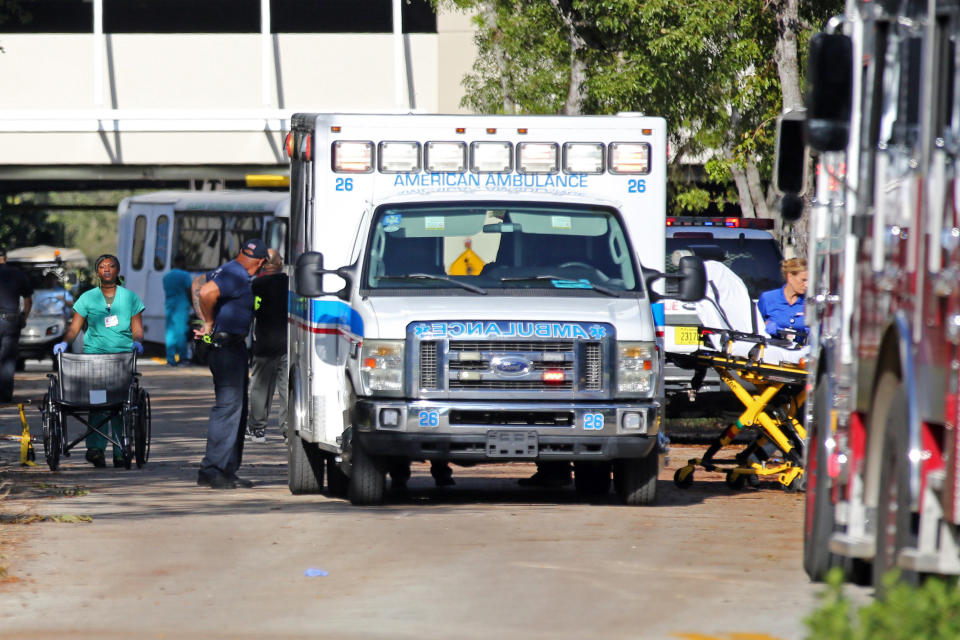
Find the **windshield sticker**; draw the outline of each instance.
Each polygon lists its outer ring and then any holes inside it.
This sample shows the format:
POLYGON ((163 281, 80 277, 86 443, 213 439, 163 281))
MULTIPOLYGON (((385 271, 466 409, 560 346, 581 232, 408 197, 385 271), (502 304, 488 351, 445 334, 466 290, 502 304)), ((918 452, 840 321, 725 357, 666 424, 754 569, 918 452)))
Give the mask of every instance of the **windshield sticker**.
POLYGON ((432 230, 443 231, 445 228, 445 218, 441 216, 426 216, 424 219, 424 226, 425 230, 432 230))
POLYGON ((609 335, 606 326, 595 324, 584 326, 580 324, 557 322, 495 322, 477 321, 475 322, 447 322, 419 323, 412 326, 415 336, 422 339, 437 338, 469 338, 473 337, 488 338, 508 338, 523 337, 546 338, 587 339, 601 339, 609 335))
POLYGON ((593 285, 588 279, 580 279, 578 280, 550 280, 551 284, 556 288, 565 288, 569 289, 573 288, 580 289, 592 289, 593 285))
POLYGON ((554 215, 556 216, 551 216, 551 224, 554 229, 564 229, 569 230, 572 228, 571 217, 569 216, 558 216, 554 215))
POLYGON ((386 214, 382 220, 382 226, 385 232, 394 232, 400 229, 402 218, 402 214, 386 214))

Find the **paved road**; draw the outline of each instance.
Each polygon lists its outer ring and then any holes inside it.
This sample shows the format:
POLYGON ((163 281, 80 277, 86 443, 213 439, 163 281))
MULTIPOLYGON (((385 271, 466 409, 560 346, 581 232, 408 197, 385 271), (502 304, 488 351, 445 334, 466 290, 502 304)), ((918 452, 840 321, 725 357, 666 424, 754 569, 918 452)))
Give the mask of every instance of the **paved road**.
MULTIPOLYGON (((456 487, 435 490, 426 465, 415 465, 410 490, 378 508, 358 508, 328 496, 291 496, 286 487, 284 446, 273 428, 266 444, 247 444, 242 475, 257 481, 254 489, 217 492, 194 485, 213 391, 208 371, 198 368, 173 369, 148 363, 142 368, 153 399, 154 444, 149 464, 142 470, 94 469, 75 453, 56 474, 41 466, 27 470, 14 463, 18 443, 0 440, 0 474, 15 481, 15 492, 0 504, 7 524, 0 525, 0 567, 7 567, 7 578, 0 581, 0 636, 7 638, 87 637, 336 638, 738 638, 798 640, 806 635, 801 620, 813 608, 819 587, 810 584, 801 570, 801 497, 772 488, 732 494, 718 475, 701 474, 691 490, 677 491, 668 478, 692 450, 673 448, 671 463, 661 476, 659 505, 646 508, 621 507, 613 497, 586 501, 571 490, 539 490, 519 487, 514 480, 533 471, 528 463, 455 468, 456 487), (55 520, 15 525, 38 514, 55 520), (322 569, 327 576, 306 577, 307 569, 322 569), (87 515, 90 522, 68 522, 87 515)), ((44 367, 33 362, 18 380, 18 394, 30 395, 43 387, 44 367)), ((15 411, 0 410, 0 435, 20 432, 15 411)), ((39 434, 39 415, 34 407, 28 411, 32 428, 39 434)))

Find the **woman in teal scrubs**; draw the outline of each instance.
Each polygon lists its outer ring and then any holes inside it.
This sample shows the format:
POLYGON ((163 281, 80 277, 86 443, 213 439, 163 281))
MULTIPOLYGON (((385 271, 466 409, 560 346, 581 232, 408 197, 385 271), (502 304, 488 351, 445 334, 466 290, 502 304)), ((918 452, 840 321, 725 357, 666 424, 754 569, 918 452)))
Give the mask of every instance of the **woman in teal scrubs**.
MULTIPOLYGON (((120 262, 114 255, 105 254, 96 259, 95 268, 101 286, 89 290, 80 296, 73 305, 75 315, 63 341, 54 346, 54 353, 62 353, 77 336, 86 321, 87 327, 84 336, 84 353, 94 354, 121 353, 135 350, 142 354, 143 348, 141 342, 143 338, 142 313, 146 307, 134 292, 119 285, 120 262)), ((93 431, 86 439, 86 460, 96 467, 105 467, 106 437, 93 431)), ((122 430, 122 417, 115 416, 109 421, 113 436, 118 440, 122 430)), ((113 450, 114 467, 124 467, 122 451, 114 445, 113 450)), ((108 415, 91 411, 89 420, 95 426, 108 415)))

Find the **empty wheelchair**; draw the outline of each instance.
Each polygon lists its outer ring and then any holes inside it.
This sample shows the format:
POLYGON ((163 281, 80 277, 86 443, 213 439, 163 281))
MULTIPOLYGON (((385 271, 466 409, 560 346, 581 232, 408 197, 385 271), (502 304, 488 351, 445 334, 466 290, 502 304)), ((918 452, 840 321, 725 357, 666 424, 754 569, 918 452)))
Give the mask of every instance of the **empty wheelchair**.
POLYGON ((124 467, 129 469, 134 461, 140 468, 148 461, 151 436, 151 414, 149 393, 140 386, 140 374, 136 369, 136 352, 113 354, 74 354, 62 353, 57 355, 57 373, 48 374, 48 389, 41 404, 43 446, 47 463, 51 470, 58 470, 62 457, 69 457, 70 451, 91 434, 98 433, 119 452, 124 467), (85 426, 82 433, 70 441, 67 431, 67 417, 73 417, 85 426), (110 427, 111 419, 120 416, 123 428, 115 435, 110 427))

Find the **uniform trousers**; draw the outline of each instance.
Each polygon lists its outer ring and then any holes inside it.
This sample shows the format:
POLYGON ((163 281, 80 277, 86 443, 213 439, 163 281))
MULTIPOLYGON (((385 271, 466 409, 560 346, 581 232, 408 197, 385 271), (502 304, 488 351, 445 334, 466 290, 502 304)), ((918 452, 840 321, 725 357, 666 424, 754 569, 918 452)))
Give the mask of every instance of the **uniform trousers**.
POLYGON ((230 478, 234 477, 242 461, 244 439, 243 435, 247 420, 248 382, 248 356, 246 347, 242 342, 211 348, 207 360, 214 381, 215 401, 210 413, 205 454, 201 464, 200 475, 210 478, 219 475, 230 478))
POLYGON ((275 391, 279 391, 280 408, 278 419, 280 433, 286 433, 287 398, 288 392, 287 377, 287 354, 283 353, 276 356, 254 356, 251 369, 250 388, 250 404, 248 426, 248 431, 261 430, 266 428, 273 396, 275 391))
POLYGON ((20 332, 20 325, 18 320, 0 319, 0 402, 8 402, 12 399, 14 387, 14 380, 20 332))

